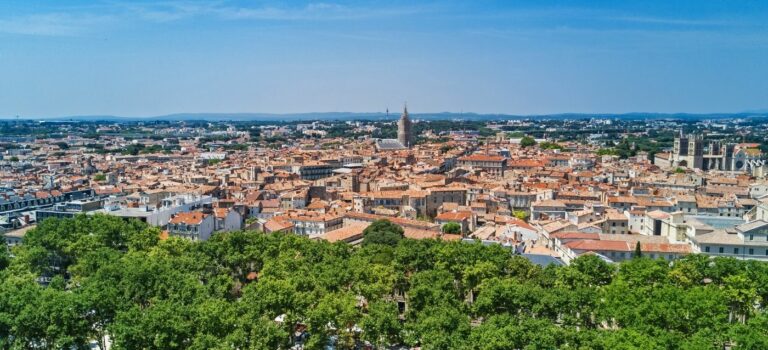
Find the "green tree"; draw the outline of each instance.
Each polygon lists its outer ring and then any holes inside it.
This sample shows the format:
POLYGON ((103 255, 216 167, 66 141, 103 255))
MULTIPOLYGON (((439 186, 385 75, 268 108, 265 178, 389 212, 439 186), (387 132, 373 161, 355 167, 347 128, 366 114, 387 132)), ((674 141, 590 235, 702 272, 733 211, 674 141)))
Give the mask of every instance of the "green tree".
POLYGON ((399 226, 386 219, 381 219, 376 221, 375 221, 363 231, 363 245, 376 244, 381 244, 394 246, 404 237, 404 230, 399 226))
POLYGON ((535 139, 529 136, 524 136, 520 141, 520 146, 524 148, 529 147, 536 145, 536 143, 535 139))
POLYGON ((558 282, 563 286, 572 287, 595 286, 601 286, 609 284, 613 277, 614 267, 595 254, 581 256, 573 260, 568 268, 559 270, 558 277, 558 282))
POLYGON ((363 330, 363 338, 380 348, 384 348, 389 345, 394 344, 400 341, 400 334, 402 326, 398 317, 398 309, 395 303, 383 301, 374 301, 368 308, 368 312, 362 317, 361 326, 363 330))
POLYGON ((0 271, 1 271, 8 267, 10 263, 10 255, 9 250, 7 246, 3 245, 0 249, 0 271))
POLYGON ((13 258, 5 258, 0 274, 0 349, 47 348, 85 349, 90 341, 104 342, 108 333, 114 349, 141 348, 200 349, 286 349, 293 346, 293 332, 308 326, 304 347, 349 349, 367 340, 379 348, 407 345, 438 349, 718 349, 730 344, 734 349, 764 349, 768 344, 768 321, 763 303, 768 292, 768 263, 692 254, 672 262, 640 256, 612 265, 589 253, 571 261, 571 265, 540 267, 500 246, 461 242, 402 239, 401 227, 383 221, 372 236, 387 244, 368 244, 359 248, 292 235, 245 232, 220 233, 202 243, 173 237, 159 242, 159 231, 140 222, 102 215, 82 216, 69 219, 47 219, 26 234, 24 244, 13 248, 13 258), (403 298, 405 310, 398 309, 403 298))
POLYGON ((641 245, 639 241, 636 242, 634 253, 633 256, 635 258, 642 258, 643 255, 642 254, 641 245))
POLYGON ((445 305, 441 306, 431 306, 422 311, 412 320, 405 324, 406 342, 413 346, 421 344, 431 349, 447 350, 464 348, 470 333, 470 322, 469 317, 458 308, 445 305))
POLYGON ((310 348, 316 348, 328 343, 329 336, 333 335, 337 336, 337 344, 340 348, 351 349, 353 347, 357 324, 361 318, 361 312, 356 306, 358 303, 355 297, 348 293, 333 293, 324 295, 311 310, 307 313, 309 329, 311 335, 309 345, 310 348))
POLYGON ((461 234, 462 230, 461 225, 455 222, 449 222, 447 223, 442 225, 441 229, 443 233, 448 234, 461 234))
POLYGON ((548 142, 546 141, 541 143, 540 142, 539 147, 542 149, 564 150, 564 147, 557 143, 553 142, 548 142))
POLYGON ((530 214, 527 212, 523 210, 513 210, 512 215, 516 218, 527 222, 530 217, 530 214))
POLYGON ((739 274, 737 275, 728 276, 724 279, 725 291, 726 296, 730 303, 731 309, 731 314, 735 317, 742 323, 746 323, 747 318, 751 315, 754 305, 760 302, 756 287, 753 281, 748 278, 745 274, 739 274))

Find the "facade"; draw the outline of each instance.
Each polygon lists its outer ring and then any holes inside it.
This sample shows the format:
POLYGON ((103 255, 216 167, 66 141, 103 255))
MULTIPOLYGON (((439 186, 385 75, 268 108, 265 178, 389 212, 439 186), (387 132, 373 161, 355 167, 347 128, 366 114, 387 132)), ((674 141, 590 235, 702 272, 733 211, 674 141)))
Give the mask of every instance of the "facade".
POLYGON ((478 154, 467 155, 458 159, 458 166, 473 169, 485 171, 487 173, 496 176, 503 176, 507 166, 507 159, 501 156, 497 156, 478 154))
POLYGON ((287 218, 287 221, 293 224, 293 233, 313 237, 322 235, 341 228, 343 223, 343 217, 329 214, 325 214, 317 216, 296 216, 287 218))
POLYGON ((102 208, 102 200, 76 200, 68 202, 55 204, 52 208, 37 210, 35 213, 35 221, 40 222, 50 217, 59 218, 70 218, 82 213, 98 210, 102 208))
POLYGON ((302 180, 315 180, 331 176, 333 175, 333 171, 339 167, 330 164, 320 163, 308 163, 306 164, 296 165, 292 167, 292 172, 298 174, 302 180))
POLYGON ((464 235, 475 230, 476 226, 476 215, 470 211, 453 211, 451 212, 445 212, 438 214, 435 218, 435 223, 439 224, 441 227, 448 223, 456 223, 460 225, 461 229, 461 234, 464 235))
POLYGON ((165 198, 153 206, 147 205, 142 205, 137 207, 120 205, 119 200, 115 199, 105 200, 104 209, 88 212, 90 213, 103 213, 128 219, 133 218, 147 223, 152 226, 162 227, 166 225, 174 214, 199 209, 205 206, 210 206, 213 201, 213 197, 207 195, 181 194, 165 198))
POLYGON ((215 231, 233 231, 242 229, 243 220, 242 216, 238 211, 228 208, 214 208, 215 226, 215 231))
POLYGON ((768 261, 768 222, 763 220, 755 220, 755 221, 744 223, 734 226, 728 226, 724 228, 713 225, 688 225, 685 232, 687 241, 691 244, 694 252, 715 256, 732 257, 738 259, 744 259, 768 261))
POLYGON ((213 215, 207 214, 197 211, 191 212, 184 212, 176 214, 168 223, 167 230, 169 235, 185 238, 197 241, 204 241, 210 238, 215 229, 215 221, 213 215))
POLYGON ((724 143, 720 141, 711 141, 706 144, 702 135, 686 135, 681 132, 674 140, 673 153, 657 156, 656 160, 657 164, 669 168, 685 168, 707 170, 734 171, 751 171, 762 167, 766 162, 762 158, 761 152, 749 144, 742 144, 724 143))

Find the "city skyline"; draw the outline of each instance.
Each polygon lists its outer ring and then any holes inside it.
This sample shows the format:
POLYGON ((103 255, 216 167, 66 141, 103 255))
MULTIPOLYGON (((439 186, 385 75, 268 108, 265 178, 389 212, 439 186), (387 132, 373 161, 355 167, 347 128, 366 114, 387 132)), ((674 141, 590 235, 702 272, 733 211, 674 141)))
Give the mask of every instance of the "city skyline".
POLYGON ((647 2, 640 5, 584 1, 436 3, 379 2, 244 2, 230 1, 104 2, 64 1, 33 6, 10 2, 0 4, 0 107, 0 117, 57 117, 76 115, 156 116, 177 113, 246 113, 383 112, 387 107, 394 110, 405 100, 412 101, 415 111, 527 114, 660 112, 717 113, 765 110, 768 87, 768 68, 763 62, 768 50, 767 4, 720 2, 647 2))

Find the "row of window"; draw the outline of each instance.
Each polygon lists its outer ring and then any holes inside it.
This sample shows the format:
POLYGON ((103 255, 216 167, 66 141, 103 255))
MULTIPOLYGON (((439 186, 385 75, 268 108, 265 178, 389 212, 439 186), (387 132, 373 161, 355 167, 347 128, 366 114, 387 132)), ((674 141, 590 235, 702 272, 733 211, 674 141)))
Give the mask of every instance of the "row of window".
MULTIPOLYGON (((619 253, 612 251, 608 254, 614 261, 616 257, 618 257, 623 259, 628 257, 632 257, 634 255, 631 253, 619 252, 619 253)), ((660 258, 664 258, 664 254, 658 254, 652 253, 648 256, 652 259, 660 258)), ((666 256, 667 260, 671 260, 675 259, 673 254, 669 254, 666 256)))
MULTIPOLYGON (((746 248, 747 255, 755 255, 755 249, 753 248, 748 248, 747 250, 746 248)), ((741 253, 741 252, 740 248, 736 247, 734 247, 732 251, 734 252, 731 254, 737 255, 741 253)), ((725 248, 723 247, 718 247, 718 254, 725 254, 725 248)), ((711 251, 710 247, 705 245, 704 249, 705 253, 710 253, 711 251)), ((767 255, 768 257, 768 249, 765 249, 765 255, 767 255)))

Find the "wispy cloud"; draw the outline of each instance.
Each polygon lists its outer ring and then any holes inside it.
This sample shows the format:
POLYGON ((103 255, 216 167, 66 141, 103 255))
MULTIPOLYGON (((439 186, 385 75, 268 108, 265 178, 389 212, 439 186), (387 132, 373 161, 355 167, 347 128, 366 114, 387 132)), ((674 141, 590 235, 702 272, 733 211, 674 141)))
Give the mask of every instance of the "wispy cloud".
POLYGON ((736 22, 720 19, 697 19, 681 18, 659 17, 625 16, 627 15, 616 15, 612 16, 597 17, 599 19, 619 22, 636 23, 655 24, 675 26, 686 26, 705 27, 728 26, 737 24, 736 22))
POLYGON ((350 6, 326 2, 314 2, 299 6, 235 6, 225 1, 209 2, 176 0, 172 1, 145 3, 128 1, 106 2, 99 6, 80 7, 71 9, 57 8, 55 12, 22 15, 14 14, 7 16, 0 15, 0 33, 48 36, 75 36, 104 29, 108 24, 141 22, 166 23, 194 19, 207 19, 221 21, 335 21, 358 20, 413 15, 426 11, 425 6, 373 7, 350 6))
POLYGON ((417 14, 423 11, 423 7, 416 6, 400 7, 361 7, 322 2, 311 3, 301 6, 288 7, 270 6, 249 7, 245 6, 232 6, 224 2, 206 3, 178 1, 149 4, 121 3, 119 4, 131 13, 144 20, 164 22, 193 18, 210 18, 220 20, 263 20, 286 21, 309 20, 352 20, 398 16, 417 14))
POLYGON ((22 16, 15 16, 12 18, 0 18, 0 33, 43 36, 76 36, 82 34, 88 28, 97 25, 105 23, 111 20, 108 16, 85 14, 87 15, 76 15, 61 13, 49 13, 47 14, 37 14, 22 16))
MULTIPOLYGON (((378 2, 371 4, 360 3, 344 4, 320 0, 299 5, 272 4, 246 5, 225 0, 213 1, 173 0, 144 2, 124 0, 104 0, 105 2, 76 7, 49 7, 50 13, 12 14, 0 14, 0 33, 7 33, 29 35, 72 36, 109 30, 111 25, 153 23, 163 24, 192 20, 258 22, 347 21, 400 19, 404 17, 419 17, 449 21, 460 21, 462 26, 486 25, 502 31, 512 28, 548 29, 566 26, 574 28, 629 29, 654 31, 679 30, 718 30, 740 28, 754 28, 765 29, 767 25, 743 19, 738 21, 727 18, 687 18, 682 14, 676 17, 655 16, 592 8, 568 7, 543 7, 498 9, 494 11, 476 8, 472 10, 454 3, 420 3, 408 5, 389 5, 378 2)), ((505 35, 496 33, 490 35, 505 35)))
POLYGON ((538 24, 545 25, 560 25, 564 23, 583 26, 640 26, 651 29, 662 27, 665 28, 720 29, 724 27, 765 27, 764 21, 746 18, 741 18, 737 21, 726 17, 719 17, 701 18, 687 17, 683 14, 676 16, 646 15, 599 8, 565 7, 539 7, 537 8, 517 8, 491 12, 477 12, 466 14, 456 13, 455 16, 463 16, 480 21, 489 20, 510 20, 512 25, 538 24))

